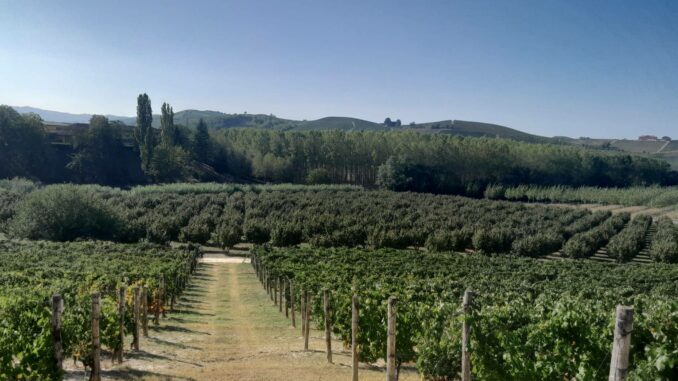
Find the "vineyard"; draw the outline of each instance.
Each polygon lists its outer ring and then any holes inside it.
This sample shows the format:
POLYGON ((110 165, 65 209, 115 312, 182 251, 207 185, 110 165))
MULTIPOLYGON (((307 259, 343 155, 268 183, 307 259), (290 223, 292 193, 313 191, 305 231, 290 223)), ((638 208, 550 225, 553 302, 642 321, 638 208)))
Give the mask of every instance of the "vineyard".
MULTIPOLYGON (((114 353, 122 351, 118 322, 120 318, 117 294, 120 286, 140 287, 148 291, 148 312, 162 310, 165 300, 174 300, 184 288, 195 265, 199 251, 194 248, 173 249, 149 244, 130 245, 101 242, 58 243, 21 241, 17 242, 0 242, 0 380, 60 380, 63 374, 55 353, 52 326, 52 296, 58 294, 63 302, 63 310, 60 335, 63 358, 71 358, 91 368, 93 364, 91 315, 92 293, 100 294, 100 338, 102 347, 114 353), (159 295, 163 298, 158 305, 159 295)), ((130 314, 125 314, 124 329, 128 336, 135 332, 130 314)), ((130 292, 125 300, 129 312, 133 307, 130 292)))
MULTIPOLYGON (((587 258, 609 243, 614 244, 609 257, 620 262, 630 261, 645 245, 650 220, 629 221, 629 215, 541 206, 527 206, 506 201, 480 200, 454 196, 363 190, 355 187, 333 186, 247 186, 206 184, 141 187, 127 191, 95 186, 53 185, 26 192, 6 190, 0 193, 0 229, 12 237, 64 241, 80 238, 90 238, 129 242, 144 240, 157 243, 167 243, 173 241, 200 243, 213 242, 227 248, 241 241, 259 244, 268 243, 282 247, 306 243, 315 247, 426 248, 430 251, 475 251, 490 254, 498 253, 532 257, 546 256, 560 250, 569 258, 587 258)), ((678 253, 670 249, 678 244, 678 231, 667 225, 665 233, 652 236, 650 258, 664 262, 678 262, 678 253)))
POLYGON ((265 286, 281 279, 294 283, 294 289, 285 288, 284 299, 301 304, 305 293, 311 294, 311 316, 319 327, 324 325, 323 290, 330 290, 331 304, 328 316, 335 334, 342 338, 347 347, 351 342, 351 302, 354 295, 359 298, 360 314, 357 350, 361 361, 371 362, 386 358, 387 332, 384 321, 387 313, 387 297, 397 297, 396 357, 398 364, 414 362, 421 375, 429 380, 457 380, 461 371, 461 326, 465 320, 471 327, 469 352, 474 378, 485 380, 607 380, 616 304, 633 305, 635 310, 632 338, 630 380, 674 380, 678 378, 678 269, 673 265, 613 266, 583 261, 561 262, 541 262, 519 258, 452 255, 393 250, 325 249, 260 249, 255 250, 254 265, 265 286), (477 293, 470 316, 465 317, 460 306, 461 296, 467 288, 477 293))

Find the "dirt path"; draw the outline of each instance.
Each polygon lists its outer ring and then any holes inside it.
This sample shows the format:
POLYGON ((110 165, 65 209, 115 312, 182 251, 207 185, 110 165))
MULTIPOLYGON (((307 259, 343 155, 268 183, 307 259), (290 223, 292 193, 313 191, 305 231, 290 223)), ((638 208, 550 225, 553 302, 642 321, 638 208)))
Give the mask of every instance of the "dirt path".
MULTIPOLYGON (((340 341, 333 342, 335 364, 327 364, 325 358, 323 332, 315 330, 311 331, 310 351, 304 352, 300 328, 293 329, 288 321, 272 303, 258 281, 251 266, 239 258, 230 262, 212 260, 201 263, 191 285, 179 302, 174 313, 168 313, 168 319, 162 320, 159 327, 152 327, 150 337, 141 341, 141 351, 136 353, 126 352, 126 362, 112 367, 109 359, 104 361, 103 380, 246 380, 350 380, 350 352, 343 350, 340 341)), ((363 364, 360 371, 360 380, 383 380, 385 376, 383 368, 363 364)), ((86 380, 83 370, 74 370, 68 374, 67 380, 86 380)), ((410 370, 401 375, 401 380, 418 380, 416 373, 410 370)))

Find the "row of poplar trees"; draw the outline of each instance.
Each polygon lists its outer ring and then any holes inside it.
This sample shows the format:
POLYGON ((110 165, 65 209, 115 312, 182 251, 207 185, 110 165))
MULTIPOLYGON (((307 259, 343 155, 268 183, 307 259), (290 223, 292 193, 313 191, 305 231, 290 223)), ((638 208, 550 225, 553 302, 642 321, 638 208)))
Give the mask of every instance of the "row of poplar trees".
POLYGON ((137 99, 137 123, 134 134, 140 157, 142 170, 155 181, 164 182, 183 180, 200 175, 200 171, 196 170, 200 164, 212 164, 213 150, 213 145, 205 122, 201 118, 194 133, 184 126, 175 125, 173 108, 166 102, 161 106, 160 131, 152 127, 153 115, 151 101, 148 95, 144 93, 139 95, 137 99))

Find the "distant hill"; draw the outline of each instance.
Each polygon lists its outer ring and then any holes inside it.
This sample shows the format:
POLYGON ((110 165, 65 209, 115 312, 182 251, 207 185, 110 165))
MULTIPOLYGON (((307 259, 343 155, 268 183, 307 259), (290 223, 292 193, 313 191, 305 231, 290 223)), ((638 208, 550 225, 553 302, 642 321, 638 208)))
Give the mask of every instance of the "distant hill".
MULTIPOLYGON (((439 133, 472 136, 498 137, 531 142, 539 142, 548 141, 548 138, 530 134, 506 127, 494 124, 467 121, 451 120, 390 127, 383 124, 350 117, 327 117, 310 121, 300 121, 279 118, 273 115, 255 114, 228 114, 216 111, 184 110, 175 113, 175 123, 194 128, 202 118, 210 128, 245 128, 249 127, 273 129, 284 131, 335 130, 352 131, 413 131, 427 133, 439 133)), ((35 113, 41 116, 43 120, 51 122, 70 123, 87 123, 92 115, 88 114, 74 114, 29 107, 13 107, 20 113, 35 113)), ((129 125, 136 125, 136 118, 112 115, 105 115, 111 120, 117 120, 129 125)), ((159 127, 160 115, 154 115, 153 126, 159 127)))
MULTIPOLYGON (((678 169, 678 142, 628 140, 624 139, 599 139, 559 137, 544 137, 527 133, 501 125, 477 122, 456 120, 447 120, 390 127, 383 124, 350 117, 327 117, 310 121, 301 121, 279 118, 273 115, 255 114, 228 114, 216 111, 185 110, 175 113, 175 123, 194 128, 202 118, 210 128, 261 128, 285 131, 337 130, 348 131, 413 131, 423 133, 456 135, 478 137, 493 137, 510 139, 534 143, 573 144, 598 149, 633 153, 661 159, 671 164, 674 169, 678 169)), ((37 113, 44 121, 66 123, 87 123, 92 114, 73 114, 30 107, 13 107, 20 113, 37 113)), ((117 120, 129 125, 136 125, 136 117, 105 115, 111 120, 117 120)), ((159 128, 160 116, 154 115, 153 125, 159 128)))

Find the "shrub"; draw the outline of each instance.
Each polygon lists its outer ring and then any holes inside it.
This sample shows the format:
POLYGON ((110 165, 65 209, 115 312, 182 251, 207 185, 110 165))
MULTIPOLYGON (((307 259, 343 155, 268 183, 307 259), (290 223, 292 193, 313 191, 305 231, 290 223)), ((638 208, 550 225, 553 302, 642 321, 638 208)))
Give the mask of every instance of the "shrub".
POLYGON ((306 184, 331 184, 332 182, 331 175, 329 171, 324 168, 317 168, 309 171, 306 177, 306 184))
POLYGON ((484 197, 488 199, 496 200, 500 200, 504 199, 505 192, 506 190, 504 186, 500 185, 496 185, 492 184, 494 185, 488 185, 484 192, 484 197))
POLYGON ((628 213, 621 213, 611 217, 601 224, 592 229, 575 235, 565 243, 562 250, 564 255, 571 258, 587 258, 595 254, 597 250, 604 246, 614 235, 622 229, 630 217, 628 213))
POLYGON ((255 219, 248 219, 245 223, 243 229, 246 242, 261 244, 269 242, 270 238, 270 231, 263 221, 255 219))
POLYGON ((222 248, 227 249, 231 247, 240 242, 242 237, 243 233, 242 229, 240 225, 227 220, 221 223, 215 230, 212 234, 212 239, 214 242, 219 244, 222 248))
POLYGON ((555 232, 546 232, 544 233, 540 233, 524 237, 513 242, 511 252, 512 253, 519 256, 536 257, 552 253, 558 250, 562 246, 563 236, 555 232))
POLYGON ((507 253, 510 251, 513 238, 509 230, 497 228, 499 229, 480 229, 473 235, 472 239, 473 247, 478 251, 485 254, 496 253, 507 253))
POLYGON ((649 250, 651 258, 657 262, 678 263, 678 230, 669 218, 664 217, 657 222, 657 231, 652 240, 649 250))
POLYGON ((184 242, 190 242, 204 244, 208 242, 214 229, 214 221, 207 215, 200 214, 190 219, 188 224, 180 229, 179 237, 179 241, 184 242))
POLYGON ((611 239, 607 247, 607 254, 620 262, 627 261, 634 257, 643 247, 645 242, 645 236, 652 220, 650 216, 640 215, 633 219, 630 224, 618 234, 611 239))
POLYGON ((8 232, 13 237, 32 239, 42 239, 56 241, 69 241, 77 238, 114 239, 118 234, 122 225, 120 217, 97 193, 86 188, 70 185, 53 185, 31 192, 17 205, 16 212, 9 225, 8 232))
POLYGON ((463 251, 471 244, 472 232, 470 229, 457 229, 459 230, 445 231, 437 231, 429 235, 425 243, 427 250, 436 252, 447 251, 463 251))
POLYGON ((271 243, 275 246, 281 247, 292 246, 299 244, 302 240, 302 231, 298 227, 293 224, 289 223, 280 223, 274 227, 271 233, 271 243))

